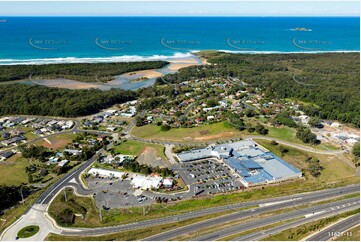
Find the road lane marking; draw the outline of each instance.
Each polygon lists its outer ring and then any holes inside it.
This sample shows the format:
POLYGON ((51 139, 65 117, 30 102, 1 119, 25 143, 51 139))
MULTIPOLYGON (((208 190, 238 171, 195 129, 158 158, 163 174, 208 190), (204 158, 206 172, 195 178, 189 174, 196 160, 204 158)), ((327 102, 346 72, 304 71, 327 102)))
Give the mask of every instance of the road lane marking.
POLYGON ((274 205, 280 204, 288 202, 298 200, 303 198, 301 197, 298 198, 285 200, 281 201, 266 203, 260 204, 259 207, 264 207, 274 205))
POLYGON ((311 217, 316 215, 321 214, 325 212, 325 210, 317 212, 316 212, 309 214, 304 215, 305 218, 311 217))

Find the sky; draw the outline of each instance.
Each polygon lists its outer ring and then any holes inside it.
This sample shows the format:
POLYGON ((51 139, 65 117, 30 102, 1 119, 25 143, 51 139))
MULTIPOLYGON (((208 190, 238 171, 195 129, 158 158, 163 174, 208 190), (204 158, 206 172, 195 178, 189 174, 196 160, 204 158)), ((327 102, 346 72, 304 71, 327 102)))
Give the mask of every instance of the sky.
POLYGON ((268 1, 169 1, 86 1, 19 1, 8 1, 0 0, 0 16, 359 16, 360 10, 360 5, 359 1, 268 1))

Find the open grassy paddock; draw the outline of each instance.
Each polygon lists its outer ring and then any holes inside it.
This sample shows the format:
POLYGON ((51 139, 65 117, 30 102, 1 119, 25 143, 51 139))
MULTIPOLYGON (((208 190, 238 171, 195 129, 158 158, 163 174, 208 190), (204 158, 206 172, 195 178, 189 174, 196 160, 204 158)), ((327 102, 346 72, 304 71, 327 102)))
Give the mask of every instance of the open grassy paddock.
POLYGON ((21 157, 21 154, 16 154, 10 158, 5 161, 1 162, 0 163, 0 169, 1 173, 0 178, 0 185, 19 185, 23 183, 27 183, 28 181, 28 177, 25 171, 25 167, 29 165, 29 163, 26 158, 21 157))
POLYGON ((174 141, 179 142, 204 142, 212 140, 234 138, 240 135, 240 131, 237 130, 230 125, 226 121, 217 123, 190 128, 173 128, 168 131, 162 131, 160 126, 153 125, 149 125, 138 127, 133 127, 132 134, 139 137, 147 139, 162 140, 174 141))
MULTIPOLYGON (((184 143, 194 143, 198 144, 204 142, 213 142, 217 141, 228 140, 250 136, 260 135, 256 132, 251 133, 246 130, 240 131, 235 128, 227 122, 226 121, 189 128, 173 128, 168 131, 162 131, 160 126, 152 125, 147 125, 139 127, 134 127, 132 131, 133 135, 141 138, 162 141, 170 141, 184 143)), ((304 143, 296 137, 296 130, 285 126, 283 127, 273 127, 267 126, 269 133, 264 137, 269 137, 307 146, 312 146, 304 143)), ((322 150, 333 149, 339 149, 327 143, 325 144, 311 147, 322 150)), ((256 121, 252 119, 248 121, 255 125, 256 121)))
POLYGON ((128 140, 124 142, 122 142, 114 147, 114 150, 117 155, 119 153, 127 155, 139 156, 146 147, 149 147, 156 150, 157 152, 157 156, 158 156, 163 159, 166 159, 164 152, 164 148, 162 145, 154 144, 147 143, 133 140, 128 140))

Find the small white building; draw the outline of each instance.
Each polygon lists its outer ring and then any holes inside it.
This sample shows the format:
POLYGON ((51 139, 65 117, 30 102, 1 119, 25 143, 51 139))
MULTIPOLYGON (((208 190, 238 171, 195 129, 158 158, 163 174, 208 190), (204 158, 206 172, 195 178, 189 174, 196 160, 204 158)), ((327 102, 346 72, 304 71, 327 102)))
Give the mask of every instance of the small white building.
POLYGON ((147 176, 136 174, 135 174, 132 179, 131 184, 132 185, 134 189, 140 189, 144 190, 155 189, 159 188, 163 179, 161 178, 163 177, 155 176, 147 176))
POLYGON ((329 126, 333 127, 335 127, 338 128, 343 126, 341 124, 337 122, 334 122, 329 126))
POLYGON ((217 103, 219 103, 221 107, 227 107, 228 106, 228 102, 226 100, 222 100, 217 103))
POLYGON ((73 155, 78 155, 82 153, 82 151, 81 150, 71 149, 64 149, 64 152, 69 153, 73 155))
POLYGON ((69 163, 69 160, 64 160, 60 161, 57 165, 58 167, 62 167, 69 163))
POLYGON ((169 178, 165 178, 163 181, 163 183, 162 183, 164 188, 172 188, 173 186, 174 181, 173 180, 172 178, 168 177, 169 178))
POLYGON ((212 115, 208 116, 207 117, 208 122, 210 120, 214 120, 216 118, 212 115))
POLYGON ((88 174, 95 176, 107 178, 111 179, 112 178, 116 178, 121 179, 125 173, 126 172, 121 172, 109 170, 98 168, 91 168, 88 172, 88 174))

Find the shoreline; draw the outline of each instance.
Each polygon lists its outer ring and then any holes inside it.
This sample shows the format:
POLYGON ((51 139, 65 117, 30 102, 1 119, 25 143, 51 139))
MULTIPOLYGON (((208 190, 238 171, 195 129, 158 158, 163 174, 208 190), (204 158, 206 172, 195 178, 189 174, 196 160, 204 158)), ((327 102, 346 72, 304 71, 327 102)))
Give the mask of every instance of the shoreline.
POLYGON ((164 76, 165 74, 176 73, 179 69, 191 66, 204 64, 204 60, 201 60, 201 58, 195 55, 174 59, 166 59, 170 63, 163 68, 157 69, 142 70, 123 73, 123 74, 114 76, 113 79, 105 83, 95 82, 85 82, 79 81, 63 78, 57 78, 51 79, 47 78, 43 79, 32 79, 32 78, 14 81, 6 82, 1 82, 0 84, 23 83, 30 83, 34 85, 38 85, 43 86, 54 88, 79 89, 85 89, 96 88, 102 90, 108 90, 112 88, 119 88, 127 90, 134 90, 142 87, 146 87, 154 84, 156 78, 164 76))
POLYGON ((278 54, 321 54, 344 53, 360 53, 360 50, 346 50, 324 51, 288 51, 251 51, 229 50, 197 50, 184 53, 175 53, 169 56, 163 55, 154 55, 150 56, 132 55, 115 56, 107 57, 65 57, 29 59, 0 59, 0 65, 6 66, 7 65, 34 65, 57 64, 62 64, 85 63, 104 63, 127 62, 156 61, 166 61, 170 62, 174 64, 188 64, 190 59, 199 58, 196 54, 209 51, 231 53, 237 54, 254 55, 261 54, 265 55, 278 54))

